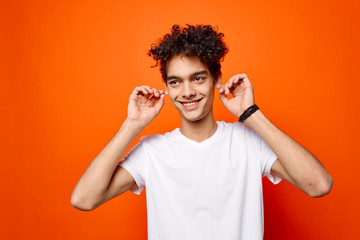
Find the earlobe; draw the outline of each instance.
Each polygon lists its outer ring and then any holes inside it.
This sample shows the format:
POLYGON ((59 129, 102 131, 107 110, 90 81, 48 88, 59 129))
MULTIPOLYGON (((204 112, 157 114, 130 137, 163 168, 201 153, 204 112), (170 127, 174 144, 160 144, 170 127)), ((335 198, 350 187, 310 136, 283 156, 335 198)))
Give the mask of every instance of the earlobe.
POLYGON ((222 77, 222 73, 220 73, 217 79, 216 81, 215 79, 214 87, 218 89, 221 87, 222 77))

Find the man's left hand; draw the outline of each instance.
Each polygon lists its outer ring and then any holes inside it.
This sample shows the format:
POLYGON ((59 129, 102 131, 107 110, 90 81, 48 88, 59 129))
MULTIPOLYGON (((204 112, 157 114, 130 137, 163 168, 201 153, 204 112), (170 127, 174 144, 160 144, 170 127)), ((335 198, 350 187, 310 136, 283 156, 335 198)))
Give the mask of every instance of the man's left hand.
POLYGON ((249 79, 246 74, 237 74, 229 79, 229 81, 223 85, 219 87, 220 98, 227 109, 236 116, 239 117, 246 109, 254 104, 253 89, 249 79), (233 98, 227 98, 230 93, 232 94, 233 98))

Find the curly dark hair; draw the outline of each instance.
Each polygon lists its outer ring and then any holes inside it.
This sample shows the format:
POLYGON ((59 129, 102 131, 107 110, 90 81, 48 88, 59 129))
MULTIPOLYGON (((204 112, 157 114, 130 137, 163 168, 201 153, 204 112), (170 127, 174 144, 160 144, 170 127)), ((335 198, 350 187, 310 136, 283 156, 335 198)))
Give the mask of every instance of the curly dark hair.
POLYGON ((153 67, 157 66, 160 61, 160 70, 164 83, 167 79, 167 63, 175 55, 183 54, 186 56, 195 56, 200 58, 200 61, 204 63, 208 68, 214 80, 218 78, 221 73, 221 66, 220 62, 223 61, 224 57, 228 50, 223 40, 224 34, 217 32, 217 28, 210 25, 199 25, 193 26, 187 24, 187 27, 180 28, 178 25, 173 25, 171 29, 171 34, 167 34, 161 39, 159 44, 152 44, 150 49, 148 55, 153 57, 156 63, 153 67))

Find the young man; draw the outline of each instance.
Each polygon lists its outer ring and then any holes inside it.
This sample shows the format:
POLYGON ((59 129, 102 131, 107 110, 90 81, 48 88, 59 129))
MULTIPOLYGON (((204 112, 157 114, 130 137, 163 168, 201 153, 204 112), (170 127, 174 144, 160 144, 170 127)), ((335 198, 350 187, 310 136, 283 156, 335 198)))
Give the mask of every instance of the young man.
POLYGON ((263 239, 263 227, 262 177, 266 176, 275 184, 284 179, 297 187, 312 197, 320 197, 328 193, 332 186, 332 179, 317 159, 311 153, 280 130, 267 119, 254 103, 252 86, 246 74, 237 74, 221 85, 221 68, 220 63, 227 51, 222 39, 224 34, 216 32, 211 26, 189 26, 182 29, 175 25, 159 44, 153 46, 149 53, 159 64, 167 92, 146 86, 136 87, 129 99, 127 118, 112 140, 92 162, 82 176, 75 188, 71 199, 73 207, 83 210, 91 210, 128 190, 140 195, 146 184, 148 219, 148 239, 207 239, 263 239), (166 94, 180 114, 181 127, 163 135, 154 135, 145 137, 118 163, 129 145, 158 114, 163 105, 166 94), (232 123, 216 122, 213 116, 213 101, 215 88, 219 91, 222 102, 229 111, 239 118, 241 122, 232 123))

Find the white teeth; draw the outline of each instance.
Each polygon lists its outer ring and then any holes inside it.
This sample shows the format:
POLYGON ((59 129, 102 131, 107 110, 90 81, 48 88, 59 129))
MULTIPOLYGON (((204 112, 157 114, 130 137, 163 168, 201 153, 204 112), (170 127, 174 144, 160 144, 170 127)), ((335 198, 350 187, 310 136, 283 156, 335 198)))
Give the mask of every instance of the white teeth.
POLYGON ((196 102, 183 103, 185 106, 191 106, 195 104, 197 102, 195 101, 196 102))

